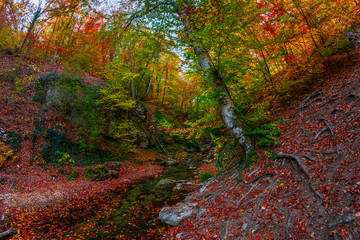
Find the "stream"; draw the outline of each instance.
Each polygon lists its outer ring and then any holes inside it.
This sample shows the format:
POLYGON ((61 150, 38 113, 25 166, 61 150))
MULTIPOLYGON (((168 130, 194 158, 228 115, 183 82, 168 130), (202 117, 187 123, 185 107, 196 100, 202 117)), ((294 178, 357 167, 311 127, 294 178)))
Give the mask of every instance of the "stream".
POLYGON ((178 180, 182 180, 191 179, 194 175, 193 170, 186 164, 171 166, 166 166, 163 174, 159 177, 155 179, 148 179, 129 185, 126 192, 123 196, 119 205, 107 212, 101 212, 98 214, 105 216, 100 218, 90 219, 80 224, 75 228, 69 229, 67 232, 74 237, 80 236, 84 239, 160 239, 168 226, 160 221, 158 217, 159 211, 166 205, 172 205, 184 199, 186 191, 174 189, 176 185, 169 184, 167 179, 178 180), (88 230, 83 236, 78 230, 83 228, 88 230), (73 234, 75 232, 80 233, 81 235, 73 234))

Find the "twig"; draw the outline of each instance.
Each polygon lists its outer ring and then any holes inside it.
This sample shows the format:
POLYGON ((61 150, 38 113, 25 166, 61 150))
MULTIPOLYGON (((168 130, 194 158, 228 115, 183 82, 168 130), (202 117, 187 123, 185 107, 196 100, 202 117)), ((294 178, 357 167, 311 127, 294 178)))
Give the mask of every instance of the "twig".
POLYGON ((359 145, 360 136, 358 136, 355 140, 352 146, 353 150, 356 146, 360 146, 359 145))
POLYGON ((357 72, 358 71, 360 70, 358 69, 356 69, 352 74, 350 77, 347 78, 352 78, 357 72))
POLYGON ((285 233, 286 231, 286 236, 289 236, 289 233, 288 226, 290 222, 292 216, 290 213, 288 220, 286 224, 286 228, 285 233))
POLYGON ((316 215, 317 217, 317 213, 314 213, 311 217, 308 223, 307 224, 307 228, 308 228, 312 221, 315 217, 316 215))
POLYGON ((12 177, 12 182, 9 188, 10 189, 11 189, 15 181, 14 177, 13 179, 12 177))

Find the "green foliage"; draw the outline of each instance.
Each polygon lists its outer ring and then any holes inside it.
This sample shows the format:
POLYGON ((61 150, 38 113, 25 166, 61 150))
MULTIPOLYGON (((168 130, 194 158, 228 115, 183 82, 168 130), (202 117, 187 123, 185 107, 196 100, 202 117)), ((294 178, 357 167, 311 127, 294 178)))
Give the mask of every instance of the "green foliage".
POLYGON ((214 150, 215 152, 214 156, 216 161, 215 163, 215 167, 220 171, 224 171, 242 162, 244 157, 243 151, 241 148, 240 144, 236 140, 229 137, 222 136, 217 138, 213 138, 214 144, 215 142, 215 146, 214 150))
POLYGON ((74 171, 73 169, 69 176, 66 177, 66 181, 73 181, 77 179, 79 175, 78 171, 74 169, 74 171))
POLYGON ((173 128, 173 124, 158 110, 155 110, 155 115, 154 122, 158 124, 159 126, 167 129, 171 129, 173 128))
POLYGON ((278 125, 287 120, 281 120, 281 119, 274 122, 264 124, 258 127, 255 127, 246 131, 246 134, 251 135, 253 135, 257 140, 257 145, 258 147, 265 146, 271 146, 274 144, 279 142, 279 136, 281 132, 280 127, 279 129, 278 125))
POLYGON ((258 156, 255 151, 254 151, 250 153, 247 159, 245 164, 245 168, 248 168, 249 167, 258 160, 258 156))
POLYGON ((44 145, 40 153, 43 159, 47 163, 51 163, 63 165, 71 163, 74 165, 75 161, 72 156, 79 156, 80 153, 78 144, 73 142, 63 131, 65 130, 60 126, 58 126, 57 129, 49 128, 47 129, 47 133, 45 138, 48 143, 44 145))
POLYGON ((75 160, 74 159, 70 154, 58 151, 55 152, 61 156, 62 157, 57 160, 58 162, 61 166, 75 164, 75 160))
POLYGON ((8 134, 9 139, 8 142, 11 146, 14 152, 14 154, 17 154, 21 149, 22 138, 20 134, 14 131, 9 131, 8 134))
POLYGON ((203 182, 210 178, 214 177, 213 176, 211 173, 207 172, 200 174, 199 177, 201 182, 203 182))
POLYGON ((107 174, 106 170, 104 168, 100 167, 89 167, 91 166, 84 168, 84 173, 87 179, 91 179, 95 174, 103 175, 107 174))
POLYGON ((319 50, 322 55, 326 58, 331 56, 337 53, 342 52, 348 52, 349 54, 351 44, 351 40, 345 37, 338 36, 336 35, 331 35, 327 40, 323 48, 319 50))
POLYGON ((12 160, 13 161, 15 161, 17 158, 17 156, 14 156, 14 151, 12 150, 8 150, 4 143, 2 142, 0 142, 0 169, 8 162, 12 160))

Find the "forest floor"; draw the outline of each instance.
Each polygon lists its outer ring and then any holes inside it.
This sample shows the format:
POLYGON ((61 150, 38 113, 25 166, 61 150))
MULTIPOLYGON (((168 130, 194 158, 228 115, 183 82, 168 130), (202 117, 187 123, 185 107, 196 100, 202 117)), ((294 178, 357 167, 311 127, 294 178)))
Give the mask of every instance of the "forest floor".
POLYGON ((180 204, 173 208, 192 207, 192 215, 177 226, 167 231, 164 239, 360 239, 360 101, 360 57, 358 52, 354 52, 352 61, 346 56, 333 56, 327 63, 327 68, 320 86, 295 106, 282 113, 281 118, 289 120, 280 125, 282 133, 275 154, 271 154, 269 149, 261 149, 257 151, 259 158, 251 167, 240 173, 236 170, 228 171, 210 181, 180 204))

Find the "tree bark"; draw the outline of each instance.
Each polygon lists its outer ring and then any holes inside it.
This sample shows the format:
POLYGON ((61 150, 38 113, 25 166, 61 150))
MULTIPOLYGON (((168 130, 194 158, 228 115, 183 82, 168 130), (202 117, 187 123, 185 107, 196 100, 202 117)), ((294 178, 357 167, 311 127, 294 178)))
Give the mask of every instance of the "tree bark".
POLYGON ((221 110, 222 118, 228 129, 231 133, 239 142, 243 147, 246 154, 247 155, 254 150, 254 146, 250 137, 244 134, 244 132, 246 125, 244 121, 240 118, 234 110, 235 106, 233 101, 227 88, 219 72, 212 66, 212 62, 206 51, 203 50, 199 47, 195 46, 194 50, 200 65, 203 70, 205 75, 211 82, 211 87, 221 95, 218 100, 221 110))

